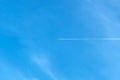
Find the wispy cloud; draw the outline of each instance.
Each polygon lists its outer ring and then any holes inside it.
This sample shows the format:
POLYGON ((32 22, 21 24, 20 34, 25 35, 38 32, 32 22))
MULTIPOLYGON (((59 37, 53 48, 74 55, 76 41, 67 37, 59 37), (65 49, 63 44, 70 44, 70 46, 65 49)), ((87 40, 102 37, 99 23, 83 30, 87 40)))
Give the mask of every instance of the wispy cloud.
POLYGON ((47 55, 43 54, 44 55, 41 55, 37 56, 39 55, 34 55, 32 56, 32 60, 40 69, 41 70, 53 80, 59 80, 57 76, 56 77, 56 73, 55 75, 51 68, 52 64, 50 60, 47 55))
POLYGON ((106 38, 108 37, 104 38, 99 38, 101 37, 97 38, 61 38, 56 40, 65 41, 70 41, 83 40, 87 40, 85 41, 92 40, 97 40, 100 41, 98 40, 107 41, 120 41, 120 40, 119 36, 118 38, 108 38, 110 37, 106 38))

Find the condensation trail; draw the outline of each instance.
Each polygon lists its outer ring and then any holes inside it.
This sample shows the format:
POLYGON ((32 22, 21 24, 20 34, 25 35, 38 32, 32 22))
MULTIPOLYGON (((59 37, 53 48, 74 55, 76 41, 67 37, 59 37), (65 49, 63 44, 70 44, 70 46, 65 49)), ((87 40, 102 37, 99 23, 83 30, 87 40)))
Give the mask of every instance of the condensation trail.
POLYGON ((105 41, 103 40, 108 41, 120 41, 120 38, 60 38, 56 40, 67 41, 67 40, 70 41, 83 40, 100 40, 105 41))

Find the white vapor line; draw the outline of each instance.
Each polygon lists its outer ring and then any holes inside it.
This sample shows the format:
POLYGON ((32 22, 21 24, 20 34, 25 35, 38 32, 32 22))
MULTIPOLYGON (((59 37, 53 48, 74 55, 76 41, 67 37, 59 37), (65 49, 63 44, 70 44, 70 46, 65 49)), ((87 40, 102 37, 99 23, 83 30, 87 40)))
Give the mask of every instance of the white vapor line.
POLYGON ((47 71, 46 69, 46 74, 50 76, 52 80, 58 80, 54 73, 49 69, 47 71))
POLYGON ((58 80, 58 79, 51 69, 50 68, 51 63, 47 57, 46 56, 40 57, 39 58, 36 54, 35 56, 32 56, 32 60, 33 60, 35 64, 38 64, 36 65, 40 67, 39 68, 43 70, 43 72, 44 72, 53 80, 58 80))
POLYGON ((120 38, 60 38, 56 40, 67 41, 71 41, 84 40, 97 40, 108 41, 112 41, 116 40, 117 41, 118 40, 119 42, 120 38))

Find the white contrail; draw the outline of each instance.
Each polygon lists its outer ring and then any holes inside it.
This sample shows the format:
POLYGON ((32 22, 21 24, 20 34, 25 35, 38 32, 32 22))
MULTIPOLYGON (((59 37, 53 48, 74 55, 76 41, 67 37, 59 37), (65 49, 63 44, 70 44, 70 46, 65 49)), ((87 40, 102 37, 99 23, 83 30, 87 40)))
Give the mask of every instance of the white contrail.
POLYGON ((76 40, 74 41, 79 40, 101 40, 105 41, 103 40, 108 41, 119 41, 120 39, 120 38, 60 38, 56 40, 66 41, 68 40, 69 41, 73 41, 76 40))
POLYGON ((51 63, 47 56, 45 55, 44 55, 41 57, 40 57, 37 55, 33 56, 32 55, 32 60, 33 60, 35 64, 38 64, 36 65, 40 67, 39 68, 43 70, 43 72, 44 72, 53 80, 58 80, 58 79, 51 69, 50 66, 51 68, 51 63))

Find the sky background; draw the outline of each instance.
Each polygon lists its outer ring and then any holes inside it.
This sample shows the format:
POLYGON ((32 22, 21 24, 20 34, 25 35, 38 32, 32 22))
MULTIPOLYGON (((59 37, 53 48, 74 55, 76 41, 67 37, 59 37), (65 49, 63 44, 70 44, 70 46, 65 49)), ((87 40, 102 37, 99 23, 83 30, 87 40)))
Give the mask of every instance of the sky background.
POLYGON ((120 34, 120 11, 119 0, 0 0, 0 80, 120 80, 120 34))

